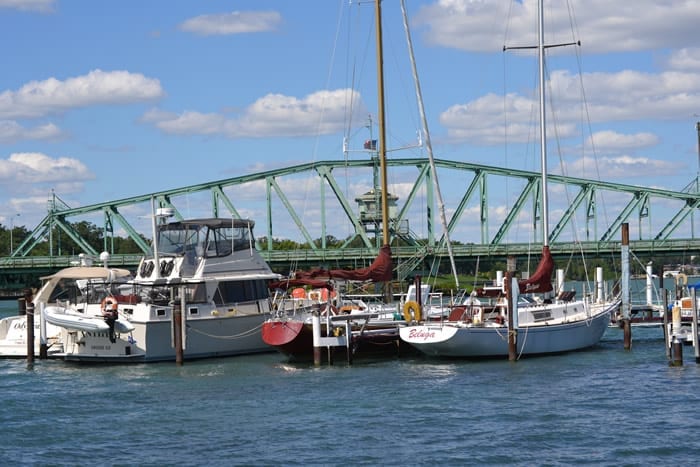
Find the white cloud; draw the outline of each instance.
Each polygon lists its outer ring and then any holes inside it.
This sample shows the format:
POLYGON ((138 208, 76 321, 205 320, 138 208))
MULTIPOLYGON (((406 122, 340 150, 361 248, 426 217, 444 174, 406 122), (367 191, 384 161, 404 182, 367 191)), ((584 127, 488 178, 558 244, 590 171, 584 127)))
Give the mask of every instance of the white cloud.
POLYGON ((3 120, 0 123, 0 143, 13 143, 22 140, 55 140, 63 137, 63 132, 54 124, 50 123, 31 128, 25 128, 15 121, 3 120))
MULTIPOLYGON (((577 125, 581 125, 581 116, 586 115, 592 123, 641 120, 646 118, 671 120, 684 118, 697 112, 700 107, 700 73, 669 71, 655 74, 629 70, 612 73, 599 72, 583 74, 583 78, 566 70, 556 70, 551 73, 547 85, 551 99, 554 103, 554 111, 548 110, 550 126, 556 122, 558 136, 564 138, 575 134, 577 125), (586 91, 585 110, 580 89, 582 80, 586 91)), ((512 142, 532 141, 538 114, 537 102, 532 98, 511 93, 505 97, 494 94, 488 94, 465 104, 455 104, 440 114, 440 123, 447 128, 449 138, 453 141, 467 141, 480 144, 502 144, 506 137, 505 129, 507 124, 507 139, 512 142)), ((644 138, 646 145, 653 144, 647 134, 644 138)))
POLYGON ((220 135, 230 138, 292 137, 334 133, 342 130, 346 124, 347 110, 351 105, 357 115, 365 115, 366 111, 359 94, 348 89, 340 89, 329 91, 319 91, 301 98, 276 94, 269 94, 259 99, 247 108, 236 118, 228 118, 218 113, 202 113, 194 111, 186 111, 180 114, 169 113, 157 109, 151 110, 144 115, 142 120, 154 124, 164 132, 174 134, 220 135))
POLYGON ((278 12, 270 11, 233 11, 235 12, 205 15, 201 15, 187 20, 179 26, 182 30, 200 35, 225 35, 272 31, 281 23, 281 16, 278 12))
POLYGON ((22 11, 30 11, 42 13, 49 13, 54 11, 55 0, 0 0, 0 8, 14 9, 22 11))
MULTIPOLYGON (((545 33, 548 43, 568 42, 581 39, 585 52, 596 53, 620 51, 630 51, 687 46, 688 38, 697 36, 697 25, 700 21, 700 8, 697 1, 671 2, 664 0, 639 0, 632 2, 611 2, 607 0, 591 0, 577 3, 579 8, 575 10, 571 2, 550 2, 545 5, 545 33), (571 16, 576 17, 575 24, 571 24, 571 16)), ((425 37, 428 42, 436 45, 470 51, 491 52, 499 50, 503 44, 510 46, 536 45, 537 0, 523 0, 519 2, 497 2, 482 0, 438 0, 432 4, 421 8, 415 18, 416 25, 425 27, 425 37)))
POLYGON ((572 162, 565 163, 562 173, 581 178, 599 179, 602 173, 608 182, 617 179, 625 179, 643 177, 675 176, 685 168, 684 164, 678 162, 652 159, 645 157, 634 157, 626 155, 616 157, 599 157, 595 159, 587 158, 582 158, 572 162))
POLYGON ((694 71, 700 71, 700 47, 694 48, 683 48, 673 52, 667 62, 667 65, 672 68, 677 70, 694 71))
MULTIPOLYGON (((538 104, 535 100, 512 93, 505 97, 490 93, 466 104, 453 105, 440 115, 440 123, 447 128, 449 139, 454 142, 463 141, 468 141, 472 143, 489 145, 502 144, 506 140, 513 142, 522 142, 533 141, 537 139, 538 104)), ((575 129, 575 124, 559 121, 557 126, 558 136, 565 137, 572 135, 575 129)))
POLYGON ((594 146, 597 151, 610 151, 625 150, 651 147, 659 144, 659 139, 657 135, 649 133, 623 134, 613 131, 608 130, 596 132, 590 137, 586 143, 589 148, 594 142, 594 146))
POLYGON ((70 78, 64 81, 52 78, 42 81, 31 81, 16 91, 4 91, 0 96, 0 118, 36 118, 51 114, 64 112, 70 109, 105 104, 122 104, 146 101, 161 98, 165 94, 158 80, 146 77, 142 74, 125 71, 116 71, 106 72, 98 69, 90 72, 86 75, 70 78))
POLYGON ((53 158, 41 153, 13 153, 8 159, 0 160, 0 182, 11 182, 16 190, 24 184, 53 183, 67 184, 72 186, 76 184, 80 185, 85 181, 94 179, 95 175, 80 161, 74 158, 64 157, 53 158))

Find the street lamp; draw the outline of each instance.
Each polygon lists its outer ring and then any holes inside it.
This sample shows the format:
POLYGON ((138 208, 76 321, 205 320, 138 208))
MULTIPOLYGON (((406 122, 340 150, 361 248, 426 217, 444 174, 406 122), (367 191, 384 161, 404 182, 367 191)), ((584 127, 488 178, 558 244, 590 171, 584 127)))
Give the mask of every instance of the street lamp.
POLYGON ((20 213, 18 213, 13 216, 10 217, 10 256, 12 256, 14 251, 13 240, 14 220, 14 218, 20 216, 20 213))

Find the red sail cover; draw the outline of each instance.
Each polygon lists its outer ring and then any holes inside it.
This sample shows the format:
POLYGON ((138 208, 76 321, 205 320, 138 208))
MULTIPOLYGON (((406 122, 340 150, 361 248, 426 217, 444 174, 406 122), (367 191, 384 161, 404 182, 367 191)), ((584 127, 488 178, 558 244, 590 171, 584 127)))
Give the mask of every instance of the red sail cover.
POLYGON ((554 268, 554 263, 548 246, 543 246, 540 261, 533 275, 528 278, 519 281, 519 290, 521 294, 532 293, 542 293, 549 292, 553 290, 551 279, 554 268))
MULTIPOLYGON (((533 275, 527 279, 518 280, 519 288, 519 293, 523 294, 532 293, 542 293, 549 292, 553 290, 551 279, 554 268, 554 262, 549 247, 544 246, 542 250, 540 261, 533 275)), ((503 287, 495 287, 479 288, 475 290, 477 295, 483 297, 493 297, 502 296, 504 293, 503 287)))
POLYGON ((296 279, 314 279, 322 277, 330 279, 338 279, 360 281, 389 282, 392 278, 392 263, 391 250, 389 245, 385 245, 381 247, 378 255, 369 267, 351 270, 340 269, 328 270, 322 268, 318 268, 310 271, 301 271, 296 273, 296 279))

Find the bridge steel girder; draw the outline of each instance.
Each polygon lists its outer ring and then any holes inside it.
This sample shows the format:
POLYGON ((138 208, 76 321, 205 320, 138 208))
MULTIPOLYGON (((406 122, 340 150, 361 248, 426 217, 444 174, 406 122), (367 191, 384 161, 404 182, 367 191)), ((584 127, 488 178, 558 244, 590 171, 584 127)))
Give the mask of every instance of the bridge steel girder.
POLYGON ((574 215, 584 200, 589 200, 589 207, 586 214, 590 215, 590 201, 594 191, 592 185, 586 185, 581 187, 576 196, 553 229, 550 234, 550 243, 555 242, 563 229, 574 215))
POLYGON ((700 199, 687 199, 685 204, 656 236, 654 240, 668 240, 670 235, 679 225, 685 218, 700 207, 700 199))
MULTIPOLYGON (((157 200, 160 206, 171 206, 181 219, 173 200, 176 197, 202 192, 210 192, 213 215, 219 216, 220 203, 235 217, 241 217, 223 189, 251 182, 267 182, 267 236, 273 238, 272 190, 276 193, 294 220, 303 237, 312 245, 311 236, 276 180, 285 176, 315 171, 321 178, 321 192, 325 193, 325 180, 342 210, 366 248, 376 250, 377 246, 372 242, 332 173, 334 169, 372 169, 376 163, 372 159, 319 161, 177 188, 74 208, 62 204, 52 206, 48 214, 14 251, 14 257, 25 256, 47 235, 51 235, 52 227, 57 226, 82 248, 91 253, 95 250, 67 223, 68 219, 101 212, 110 217, 106 221, 109 226, 112 218, 117 219, 129 236, 144 250, 145 244, 142 239, 121 213, 124 207, 157 200)), ((503 242, 510 226, 523 206, 523 202, 535 185, 529 181, 540 177, 536 172, 440 159, 434 159, 438 170, 457 170, 461 179, 466 179, 462 174, 472 173, 472 178, 448 222, 448 231, 452 235, 460 223, 465 210, 478 188, 478 201, 481 244, 494 251, 503 242), (521 179, 527 182, 515 206, 511 207, 493 239, 489 241, 488 179, 493 176, 521 179)), ((569 187, 578 187, 579 192, 551 233, 550 240, 557 240, 565 227, 570 224, 580 206, 587 197, 586 222, 597 221, 595 193, 609 191, 632 195, 632 199, 619 214, 598 242, 610 243, 623 222, 627 221, 635 209, 639 208, 640 218, 651 215, 651 200, 670 200, 684 203, 680 209, 656 235, 655 240, 667 241, 689 216, 700 209, 700 194, 680 192, 550 174, 548 180, 569 187)), ((433 218, 435 211, 433 191, 435 174, 431 173, 429 161, 425 158, 388 159, 388 167, 417 167, 418 173, 410 193, 403 206, 399 206, 399 220, 407 218, 409 208, 414 202, 421 185, 425 183, 429 205, 427 211, 428 239, 435 239, 433 218)), ((324 234, 326 221, 324 204, 322 219, 324 234)), ((273 247, 269 241, 269 252, 273 247)))
POLYGON ((640 205, 644 205, 644 200, 649 194, 638 191, 635 192, 633 197, 630 201, 620 213, 600 239, 603 242, 610 241, 612 237, 620 228, 623 223, 628 219, 631 212, 640 205))
MULTIPOLYGON (((534 178, 534 177, 527 180, 527 184, 521 192, 510 210, 501 226, 491 242, 491 244, 500 244, 503 238, 520 212, 526 200, 536 188, 538 188, 540 184, 539 178, 534 178)), ((536 198, 534 203, 537 203, 536 198)))
POLYGON ((354 213, 342 190, 335 179, 332 174, 332 169, 321 165, 317 165, 312 168, 324 179, 325 179, 341 205, 347 217, 353 225, 355 231, 355 235, 359 235, 367 248, 372 248, 372 243, 367 235, 358 218, 354 213))
POLYGON ((310 248, 315 251, 318 249, 304 225, 286 196, 277 183, 274 177, 266 177, 266 183, 273 188, 276 193, 304 237, 308 243, 310 248))
POLYGON ((110 218, 114 218, 118 221, 122 228, 124 228, 139 247, 142 251, 145 254, 149 253, 151 249, 150 245, 146 241, 145 242, 141 236, 121 214, 115 207, 109 206, 104 208, 105 215, 110 218))

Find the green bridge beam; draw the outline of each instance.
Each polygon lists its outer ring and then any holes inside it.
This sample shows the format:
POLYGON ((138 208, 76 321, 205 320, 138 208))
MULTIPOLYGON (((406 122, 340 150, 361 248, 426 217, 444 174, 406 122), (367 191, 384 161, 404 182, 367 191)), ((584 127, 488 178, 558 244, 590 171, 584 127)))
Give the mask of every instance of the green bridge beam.
MULTIPOLYGON (((104 219, 106 233, 113 233, 113 220, 117 222, 144 252, 150 250, 146 240, 151 232, 138 232, 124 215, 131 206, 155 201, 159 207, 173 207, 179 219, 189 196, 197 193, 210 194, 212 216, 220 216, 221 206, 233 217, 242 217, 228 193, 254 182, 267 187, 266 208, 268 238, 304 238, 310 245, 314 244, 309 227, 301 219, 290 199, 290 191, 299 187, 292 177, 302 174, 318 177, 319 197, 323 196, 320 231, 325 239, 328 223, 347 222, 369 251, 376 247, 332 172, 341 169, 351 174, 357 170, 376 170, 377 159, 319 161, 245 175, 73 208, 66 205, 56 196, 51 200, 48 214, 16 248, 11 259, 0 259, 0 267, 12 267, 17 259, 29 259, 33 248, 52 236, 55 229, 60 229, 89 254, 94 255, 104 246, 90 244, 70 225, 86 217, 100 214, 104 219), (297 232, 275 232, 277 212, 273 213, 272 203, 278 199, 296 226, 297 232), (279 183, 286 177, 290 177, 290 184, 279 183), (333 216, 326 216, 326 209, 332 210, 333 216), (326 200, 327 186, 331 190, 326 200)), ((700 207, 700 194, 614 183, 550 174, 549 181, 562 187, 577 194, 562 210, 549 239, 559 241, 565 228, 578 232, 576 216, 585 218, 586 224, 583 244, 592 252, 604 250, 617 243, 615 239, 622 224, 637 217, 641 240, 643 251, 658 251, 660 242, 668 246, 678 241, 697 251, 697 241, 670 237, 681 231, 694 232, 693 222, 700 207), (600 219, 598 205, 608 194, 619 194, 624 207, 613 213, 613 223, 600 219), (651 220, 652 212, 665 220, 642 235, 641 218, 651 220), (608 226, 601 237, 597 238, 597 224, 608 226), (596 227, 591 238, 590 222, 594 222, 596 227)), ((533 222, 537 222, 540 207, 537 200, 539 185, 533 181, 540 177, 536 172, 441 159, 435 159, 437 171, 456 172, 460 183, 449 185, 450 190, 459 190, 457 206, 445 206, 452 215, 448 220, 448 228, 451 234, 464 223, 474 224, 481 237, 471 249, 479 254, 504 251, 507 247, 507 234, 524 211, 525 201, 533 199, 533 222), (519 193, 508 194, 505 213, 490 240, 489 223, 493 223, 494 215, 490 213, 489 195, 498 194, 501 199, 505 193, 493 179, 507 179, 508 186, 521 186, 519 193), (464 219, 470 207, 479 214, 464 219)), ((403 169, 402 183, 412 183, 408 196, 397 207, 397 217, 391 221, 394 228, 409 217, 409 209, 425 208, 423 220, 428 229, 423 235, 431 248, 436 245, 435 238, 443 239, 442 227, 434 224, 436 208, 433 194, 435 177, 426 158, 388 159, 387 165, 394 170, 403 169), (417 206, 416 199, 423 189, 428 206, 417 206)), ((319 247, 311 246, 315 259, 325 259, 338 253, 325 247, 325 242, 319 247)), ((277 253, 269 242, 267 254, 273 256, 277 253)), ((51 256, 60 256, 60 251, 52 251, 51 256)), ((347 244, 341 250, 350 250, 347 244)))

